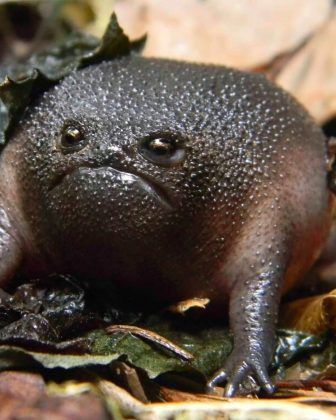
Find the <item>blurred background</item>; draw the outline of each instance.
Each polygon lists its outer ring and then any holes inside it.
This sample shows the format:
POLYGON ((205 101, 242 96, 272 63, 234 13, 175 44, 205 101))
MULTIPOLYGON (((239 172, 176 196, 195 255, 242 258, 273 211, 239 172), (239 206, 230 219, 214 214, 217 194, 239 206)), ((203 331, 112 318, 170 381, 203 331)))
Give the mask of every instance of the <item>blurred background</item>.
POLYGON ((144 52, 145 56, 167 57, 183 60, 221 64, 264 73, 294 95, 306 107, 328 135, 336 135, 336 6, 334 0, 168 0, 38 0, 6 1, 0 0, 0 63, 5 64, 24 58, 53 42, 61 40, 73 27, 99 37, 106 27, 111 12, 115 10, 122 28, 133 39, 147 32, 148 38, 144 52))

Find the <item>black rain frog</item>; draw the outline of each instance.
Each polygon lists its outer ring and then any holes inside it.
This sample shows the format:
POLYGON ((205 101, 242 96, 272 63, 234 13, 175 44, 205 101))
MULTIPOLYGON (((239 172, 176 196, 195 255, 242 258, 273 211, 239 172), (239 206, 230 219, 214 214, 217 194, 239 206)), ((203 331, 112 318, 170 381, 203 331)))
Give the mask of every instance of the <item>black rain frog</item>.
POLYGON ((239 394, 239 385, 252 375, 263 389, 271 393, 273 389, 267 371, 272 355, 280 296, 301 278, 318 257, 326 240, 331 222, 332 195, 327 186, 327 142, 321 131, 297 102, 262 76, 216 66, 130 56, 76 70, 38 98, 17 126, 1 155, 0 220, 0 285, 5 286, 18 271, 30 277, 58 271, 95 282, 113 283, 148 302, 156 302, 163 306, 190 298, 210 298, 209 310, 214 316, 229 317, 234 337, 234 349, 224 368, 208 382, 209 390, 218 382, 227 381, 226 396, 239 394))

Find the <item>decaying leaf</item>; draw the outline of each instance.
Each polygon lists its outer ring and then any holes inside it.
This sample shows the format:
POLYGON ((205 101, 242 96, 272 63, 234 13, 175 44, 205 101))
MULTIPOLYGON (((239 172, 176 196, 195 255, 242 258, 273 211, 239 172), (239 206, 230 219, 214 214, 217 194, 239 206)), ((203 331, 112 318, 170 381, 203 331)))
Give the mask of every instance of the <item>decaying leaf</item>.
POLYGON ((26 108, 34 98, 44 90, 58 82, 72 71, 106 60, 111 60, 141 50, 145 41, 144 37, 132 42, 127 37, 119 25, 115 14, 112 14, 110 21, 101 40, 81 33, 75 32, 63 42, 47 49, 32 56, 27 60, 10 67, 1 69, 0 77, 0 145, 4 144, 10 132, 20 118, 26 108))
MULTIPOLYGON (((96 20, 95 5, 96 2, 91 0, 80 0, 82 1, 74 0, 68 0, 59 2, 59 14, 67 21, 79 28, 84 28, 91 24, 96 20)), ((111 6, 107 11, 106 9, 105 19, 108 19, 108 17, 111 12, 111 6)), ((108 20, 106 20, 105 25, 103 29, 107 26, 108 20)))
POLYGON ((332 331, 336 331, 336 290, 334 290, 327 294, 297 300, 283 306, 280 319, 280 325, 285 328, 294 329, 313 334, 320 334, 330 330, 332 331))
MULTIPOLYGON (((307 396, 307 389, 309 391, 318 389, 325 392, 331 392, 334 394, 336 399, 336 381, 320 380, 291 380, 289 381, 278 381, 276 384, 278 389, 286 389, 297 390, 296 395, 303 396, 307 396)), ((316 392, 314 397, 317 397, 316 392)), ((311 396, 311 393, 308 394, 311 396)))
POLYGON ((228 335, 227 330, 218 328, 199 329, 193 332, 184 328, 178 323, 172 323, 166 320, 154 317, 141 322, 142 326, 146 325, 146 329, 158 332, 168 340, 175 343, 180 347, 186 350, 194 356, 194 360, 190 362, 183 361, 179 356, 172 357, 172 353, 146 340, 146 341, 124 332, 116 333, 111 336, 98 332, 94 333, 89 337, 96 338, 91 349, 93 354, 117 354, 120 356, 127 356, 127 361, 133 365, 139 367, 145 371, 150 378, 154 378, 166 372, 173 372, 182 373, 187 376, 196 376, 201 382, 216 369, 215 366, 221 366, 230 352, 232 347, 231 337, 228 335))
POLYGON ((153 343, 158 345, 172 353, 180 357, 182 360, 189 361, 193 360, 194 356, 190 353, 160 335, 151 331, 136 326, 122 325, 114 325, 105 329, 108 334, 112 334, 120 332, 124 332, 132 334, 148 340, 153 343))
POLYGON ((37 392, 35 382, 43 379, 31 374, 24 374, 25 378, 21 373, 14 373, 0 375, 0 384, 2 379, 2 375, 5 375, 4 379, 9 379, 7 386, 7 390, 0 390, 0 416, 1 420, 21 419, 51 419, 74 420, 109 420, 113 413, 107 410, 105 402, 102 397, 93 392, 91 388, 80 386, 76 393, 72 388, 73 394, 70 396, 66 395, 66 391, 52 394, 45 386, 37 392), (29 381, 32 387, 25 389, 25 385, 29 381), (22 393, 23 389, 27 392, 22 393), (18 394, 13 393, 16 390, 18 394))
POLYGON ((132 37, 147 32, 149 36, 144 55, 220 64, 250 70, 264 68, 267 74, 277 74, 275 81, 294 95, 309 111, 318 122, 322 123, 336 115, 336 50, 334 46, 336 35, 336 16, 332 1, 308 0, 298 0, 287 2, 271 2, 267 0, 248 2, 241 0, 233 2, 229 0, 209 0, 202 2, 195 0, 174 0, 167 3, 154 0, 142 0, 135 3, 128 0, 116 0, 115 10, 122 25, 132 37))
POLYGON ((133 397, 127 392, 124 389, 117 386, 113 383, 109 381, 103 380, 99 380, 96 385, 99 390, 105 397, 110 404, 109 405, 113 411, 113 406, 117 405, 124 416, 134 416, 134 417, 144 409, 144 405, 140 401, 133 397))
POLYGON ((298 404, 280 401, 245 401, 215 402, 192 402, 164 404, 152 404, 146 407, 142 412, 138 414, 137 419, 142 420, 152 418, 158 420, 165 420, 169 419, 173 420, 184 419, 198 419, 203 420, 212 419, 249 420, 287 420, 290 418, 292 420, 333 420, 334 416, 315 408, 298 404))
POLYGON ((4 80, 0 84, 0 145, 4 144, 6 134, 13 126, 30 102, 33 95, 39 93, 48 86, 51 84, 46 77, 37 69, 33 68, 30 74, 21 78, 16 81, 6 76, 4 80))
POLYGON ((277 83, 293 94, 309 111, 319 123, 323 123, 330 118, 336 115, 336 50, 335 46, 336 32, 336 12, 334 12, 331 19, 324 25, 317 32, 297 54, 287 63, 276 79, 277 83))
POLYGON ((129 0, 115 0, 115 10, 122 25, 131 37, 138 36, 146 31, 149 35, 144 54, 148 56, 167 57, 183 60, 222 64, 235 67, 251 69, 269 62, 275 57, 296 48, 305 39, 323 25, 331 14, 332 6, 332 0, 303 0, 281 1, 257 0, 250 2, 243 0, 209 0, 205 1, 193 0, 171 0, 167 2, 159 2, 155 0, 140 0, 136 2, 129 0))
POLYGON ((284 367, 292 364, 299 358, 305 355, 317 353, 321 353, 327 346, 328 342, 327 337, 322 335, 317 336, 302 332, 303 331, 287 330, 278 330, 277 337, 277 347, 276 347, 272 363, 272 369, 275 370, 282 371, 284 367))
MULTIPOLYGON (((326 380, 332 380, 335 384, 336 382, 336 352, 335 355, 335 359, 333 362, 335 363, 330 364, 321 372, 317 375, 317 379, 326 380)), ((335 388, 335 392, 336 394, 336 390, 335 388)))
MULTIPOLYGON (((193 378, 202 386, 206 378, 223 365, 232 348, 232 338, 227 329, 204 322, 195 323, 186 316, 173 317, 167 314, 153 315, 133 315, 112 307, 113 300, 104 301, 106 294, 99 295, 102 300, 97 304, 100 299, 89 290, 83 289, 74 279, 62 276, 51 276, 49 280, 33 282, 19 286, 12 294, 0 292, 0 370, 22 367, 42 367, 47 370, 56 368, 71 369, 86 366, 96 366, 109 365, 113 361, 121 359, 145 371, 148 377, 153 378, 171 372, 193 378), (128 324, 120 325, 120 321, 128 324), (109 325, 108 332, 104 329, 109 325)), ((311 354, 319 351, 327 345, 326 339, 299 332, 278 331, 278 346, 274 357, 273 370, 279 371, 295 361, 300 354, 311 354)))
POLYGON ((296 384, 282 383, 276 398, 289 398, 289 401, 271 400, 266 399, 259 401, 239 398, 229 401, 224 398, 198 394, 191 394, 154 385, 159 393, 152 395, 152 399, 144 404, 124 390, 110 381, 97 376, 91 381, 75 379, 55 382, 42 379, 42 375, 29 373, 13 372, 0 373, 0 388, 1 420, 16 418, 39 418, 86 419, 93 418, 99 420, 132 418, 137 419, 195 419, 225 418, 236 419, 294 419, 316 419, 329 420, 334 417, 327 413, 334 413, 333 408, 336 398, 333 392, 306 390, 299 390, 296 384), (170 401, 167 405, 154 401, 170 401), (311 408, 312 403, 320 408, 311 408))
POLYGON ((36 401, 42 396, 44 395, 46 385, 44 379, 39 374, 35 373, 8 371, 0 373, 0 395, 6 395, 10 397, 16 398, 26 402, 28 404, 34 403, 36 401))
POLYGON ((195 308, 205 309, 208 304, 209 304, 210 300, 207 298, 192 298, 194 299, 190 299, 179 302, 176 304, 172 305, 167 309, 173 313, 175 313, 182 314, 186 312, 190 309, 195 308))

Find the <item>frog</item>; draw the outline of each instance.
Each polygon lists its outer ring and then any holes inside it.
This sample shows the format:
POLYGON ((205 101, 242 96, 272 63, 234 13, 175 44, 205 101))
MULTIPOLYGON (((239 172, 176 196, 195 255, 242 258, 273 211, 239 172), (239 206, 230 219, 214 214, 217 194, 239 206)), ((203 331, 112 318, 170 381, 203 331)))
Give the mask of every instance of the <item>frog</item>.
POLYGON ((153 303, 163 307, 188 299, 209 299, 209 315, 229 320, 233 336, 233 350, 222 368, 208 380, 206 390, 211 393, 218 384, 225 384, 225 396, 230 397, 241 394, 243 385, 254 381, 266 394, 274 393, 274 387, 268 371, 273 355, 281 296, 301 280, 322 253, 331 226, 334 197, 328 185, 328 142, 322 131, 296 99, 262 75, 220 66, 129 55, 74 71, 37 97, 16 126, 0 157, 0 287, 7 287, 17 273, 28 278, 56 273, 65 273, 95 284, 115 285, 144 304, 153 303))

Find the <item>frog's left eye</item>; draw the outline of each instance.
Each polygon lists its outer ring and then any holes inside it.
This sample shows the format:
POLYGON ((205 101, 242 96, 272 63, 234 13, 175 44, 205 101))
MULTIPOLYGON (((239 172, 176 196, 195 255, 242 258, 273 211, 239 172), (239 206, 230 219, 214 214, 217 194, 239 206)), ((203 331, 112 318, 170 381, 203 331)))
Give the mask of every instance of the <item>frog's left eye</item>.
POLYGON ((74 125, 67 125, 63 127, 61 134, 60 143, 61 149, 66 153, 74 152, 79 150, 83 148, 86 144, 86 139, 83 131, 80 126, 74 125))
POLYGON ((185 144, 184 140, 177 135, 169 133, 161 133, 159 134, 153 134, 149 136, 142 139, 139 145, 139 151, 142 156, 148 160, 159 165, 166 166, 172 166, 177 165, 183 162, 186 155, 186 151, 185 144))

